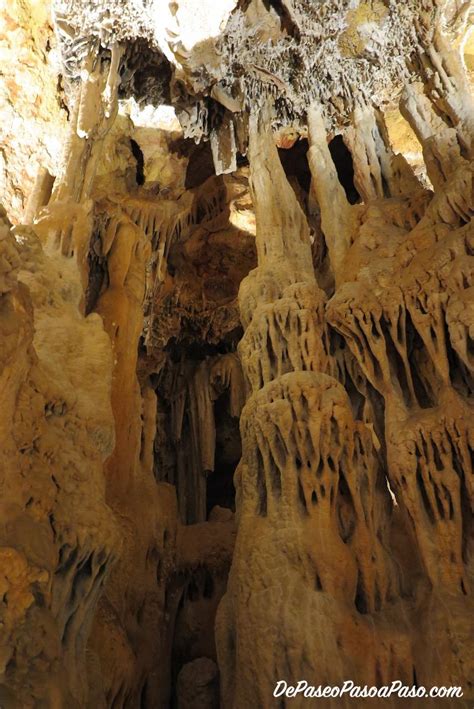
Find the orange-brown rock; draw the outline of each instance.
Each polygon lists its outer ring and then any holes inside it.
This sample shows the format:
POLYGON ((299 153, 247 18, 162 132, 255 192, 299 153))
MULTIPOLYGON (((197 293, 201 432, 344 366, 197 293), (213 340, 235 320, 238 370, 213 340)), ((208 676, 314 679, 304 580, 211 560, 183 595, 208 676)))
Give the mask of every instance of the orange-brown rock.
MULTIPOLYGON (((273 696, 277 682, 340 686, 346 681, 380 688, 397 680, 410 687, 455 686, 464 694, 449 706, 468 706, 474 695, 473 597, 474 301, 472 34, 469 3, 433 0, 419 2, 208 0, 83 2, 78 0, 0 2, 2 68, 0 75, 0 257, 0 707, 238 709, 288 706, 290 698, 273 696)), ((338 698, 325 706, 357 706, 359 699, 338 698)), ((409 706, 408 701, 393 697, 380 705, 409 706)), ((311 700, 299 695, 290 700, 296 708, 311 700)))

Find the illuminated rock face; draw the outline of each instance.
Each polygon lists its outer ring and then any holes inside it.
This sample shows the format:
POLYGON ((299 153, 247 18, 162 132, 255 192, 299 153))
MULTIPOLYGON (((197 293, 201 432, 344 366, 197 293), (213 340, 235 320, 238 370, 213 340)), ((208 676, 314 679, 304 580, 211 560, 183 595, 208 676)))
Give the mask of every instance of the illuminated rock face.
POLYGON ((0 111, 2 118, 0 129, 0 202, 8 207, 9 217, 15 223, 21 223, 28 210, 28 202, 35 185, 39 168, 51 175, 55 174, 61 155, 64 140, 67 117, 66 107, 63 101, 61 86, 54 58, 58 51, 58 42, 53 32, 49 2, 44 1, 1 0, 0 5, 0 51, 2 70, 0 93, 0 111))
POLYGON ((356 684, 458 685, 473 696, 473 341, 474 337, 472 99, 461 51, 469 68, 472 41, 464 41, 468 9, 463 3, 281 2, 142 2, 89 3, 57 0, 51 18, 46 3, 32 2, 1 8, 9 70, 2 78, 2 209, 0 213, 0 628, 0 706, 221 707, 281 706, 271 695, 277 681, 338 685, 351 678, 356 684), (45 55, 58 46, 57 64, 45 55))

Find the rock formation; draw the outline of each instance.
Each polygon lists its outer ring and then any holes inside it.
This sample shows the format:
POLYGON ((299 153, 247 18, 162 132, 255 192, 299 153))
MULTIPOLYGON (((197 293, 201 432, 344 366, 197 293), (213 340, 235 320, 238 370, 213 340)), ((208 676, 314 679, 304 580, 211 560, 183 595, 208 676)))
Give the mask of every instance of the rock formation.
MULTIPOLYGON (((0 706, 5 707, 125 707, 285 707, 288 699, 272 697, 277 680, 339 686, 347 679, 358 685, 460 686, 466 702, 474 698, 473 555, 474 462, 473 105, 470 71, 474 66, 469 27, 472 8, 459 0, 338 0, 112 1, 17 1, 1 7, 1 47, 9 66, 0 76, 0 334, 0 706)), ((337 699, 330 706, 351 706, 356 699, 337 699)))

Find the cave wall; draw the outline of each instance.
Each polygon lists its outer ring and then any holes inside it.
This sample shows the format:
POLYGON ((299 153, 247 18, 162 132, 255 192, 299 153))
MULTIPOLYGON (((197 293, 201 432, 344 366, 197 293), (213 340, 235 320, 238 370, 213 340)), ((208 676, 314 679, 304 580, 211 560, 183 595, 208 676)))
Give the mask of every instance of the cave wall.
POLYGON ((308 48, 322 33, 304 2, 227 4, 210 24, 191 2, 165 8, 166 37, 129 9, 110 23, 97 8, 57 2, 52 19, 47 7, 19 3, 3 12, 8 56, 20 55, 17 75, 4 77, 4 121, 0 237, 1 520, 0 525, 0 705, 8 707, 231 707, 270 706, 277 679, 337 685, 349 677, 360 684, 460 685, 468 698, 473 694, 472 517, 473 476, 472 92, 460 53, 467 14, 454 2, 420 10, 416 50, 401 58, 413 39, 407 28, 418 8, 408 3, 400 37, 383 38, 397 16, 378 3, 362 3, 340 23, 329 4, 323 8, 329 29, 341 35, 319 60, 332 77, 315 92, 302 80, 310 73, 308 48), (231 35, 247 38, 238 67, 231 35), (260 67, 262 46, 276 50, 267 69, 260 67), (371 77, 355 69, 369 56, 376 69, 371 77), (331 74, 334 56, 344 65, 343 79, 331 74), (383 52, 387 52, 387 86, 378 90, 383 75, 383 52), (174 103, 181 126, 172 111, 144 103, 174 103), (57 64, 48 55, 58 43, 57 64))
MULTIPOLYGON (((351 142, 356 184, 365 204, 350 205, 332 162, 320 106, 309 110, 309 161, 336 288, 329 298, 319 288, 311 264, 309 230, 298 201, 284 173, 264 118, 251 123, 249 150, 259 266, 240 284, 239 303, 245 333, 238 349, 250 392, 241 417, 243 455, 237 473, 238 531, 227 591, 219 610, 217 625, 223 703, 232 706, 265 705, 279 677, 295 686, 303 673, 324 685, 337 685, 343 677, 358 677, 361 685, 387 685, 396 674, 406 684, 464 685, 469 693, 472 669, 471 626, 455 619, 472 617, 470 550, 472 546, 471 479, 472 415, 469 402, 473 390, 464 324, 455 322, 471 286, 460 274, 471 270, 472 162, 462 156, 453 129, 447 129, 457 155, 451 164, 447 149, 437 166, 440 186, 431 199, 421 185, 414 186, 411 170, 385 147, 374 150, 375 120, 368 111, 369 131, 355 121, 351 142), (381 178, 385 171, 386 197, 381 178)), ((431 140, 441 157, 442 131, 431 140)), ((304 705, 304 696, 293 702, 304 705)))

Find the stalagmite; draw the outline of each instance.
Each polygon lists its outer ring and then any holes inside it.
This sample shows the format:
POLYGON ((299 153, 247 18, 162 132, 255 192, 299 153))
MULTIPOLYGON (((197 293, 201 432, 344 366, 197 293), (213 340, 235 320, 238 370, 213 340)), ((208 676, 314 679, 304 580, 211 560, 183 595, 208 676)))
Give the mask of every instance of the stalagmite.
MULTIPOLYGON (((243 455, 239 470, 240 508, 236 549, 227 592, 220 608, 218 624, 219 657, 223 679, 223 703, 229 706, 248 706, 255 694, 262 705, 273 692, 274 676, 286 678, 296 685, 302 653, 306 654, 309 671, 328 684, 335 678, 333 662, 324 662, 328 639, 337 636, 336 627, 343 628, 365 646, 372 630, 356 619, 357 613, 381 611, 398 585, 393 567, 384 547, 383 529, 387 529, 389 502, 369 428, 353 420, 348 397, 334 376, 324 315, 324 293, 319 295, 314 273, 303 264, 309 264, 310 241, 302 212, 286 179, 268 130, 258 126, 251 122, 249 150, 252 188, 256 212, 259 266, 242 285, 240 295, 242 313, 252 313, 239 352, 253 391, 242 413, 243 455), (325 620, 324 641, 309 630, 332 608, 325 620), (247 339, 255 323, 259 338, 247 339), (255 645, 255 630, 267 639, 255 645), (263 668, 272 668, 271 673, 256 678, 263 668), (304 626, 299 623, 299 614, 304 613, 304 626), (255 374, 254 358, 261 366, 255 374)), ((339 668, 344 674, 353 671, 357 659, 345 645, 345 664, 339 668)), ((365 682, 375 675, 375 659, 367 646, 365 682)))
POLYGON ((468 706, 473 696, 474 417, 473 42, 469 3, 456 0, 324 0, 220 0, 111 0, 107 3, 72 0, 14 0, 1 6, 0 143, 0 358, 0 707, 115 709, 304 707, 312 702, 336 708, 363 704, 361 694, 338 693, 347 681, 372 693, 374 706, 431 705, 422 688, 439 687, 448 706, 468 706), (307 681, 309 689, 331 692, 321 698, 290 689, 307 681), (395 682, 406 692, 384 696, 395 682))

